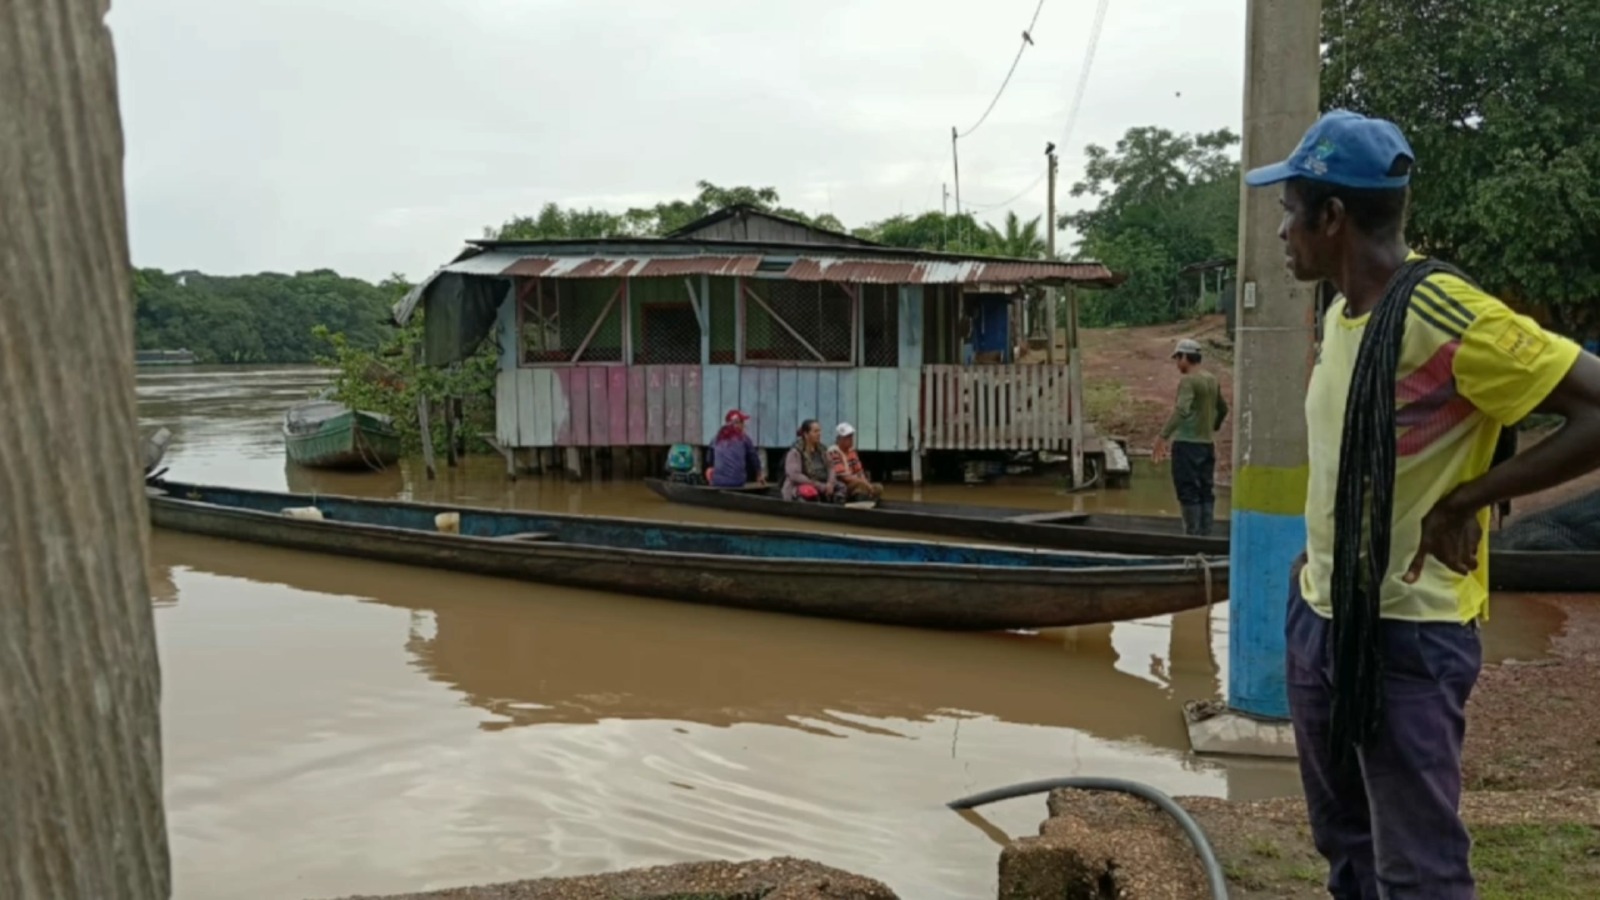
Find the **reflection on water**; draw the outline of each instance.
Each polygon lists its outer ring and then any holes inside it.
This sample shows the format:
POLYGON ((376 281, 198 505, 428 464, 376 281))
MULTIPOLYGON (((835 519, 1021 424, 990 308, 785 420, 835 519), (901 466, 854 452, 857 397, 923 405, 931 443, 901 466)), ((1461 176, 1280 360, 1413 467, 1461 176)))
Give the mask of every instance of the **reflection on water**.
MULTIPOLYGON (((1044 810, 1040 799, 1011 802, 965 818, 943 808, 944 801, 986 787, 1053 775, 1091 774, 1137 778, 1174 793, 1250 797, 1296 792, 1295 772, 1284 763, 1198 760, 1187 754, 1180 704, 1224 691, 1226 609, 1034 635, 954 634, 778 616, 590 592, 274 549, 159 531, 153 535, 151 575, 162 658, 168 805, 179 898, 322 897, 407 890, 700 859, 797 854, 884 879, 905 897, 992 897, 998 833, 1033 833, 1044 810)), ((284 466, 276 416, 325 381, 323 372, 293 369, 151 372, 140 380, 144 422, 173 428, 172 478, 273 488, 793 527, 796 523, 667 505, 636 485, 506 480, 495 461, 475 461, 430 483, 409 466, 366 475, 313 473, 284 466)), ((923 495, 1040 507, 1072 503, 1141 508, 1123 492, 1066 498, 1050 489, 930 487, 923 495)), ((1553 622, 1531 614, 1546 606, 1497 601, 1490 656, 1503 632, 1517 656, 1540 653, 1553 622)))

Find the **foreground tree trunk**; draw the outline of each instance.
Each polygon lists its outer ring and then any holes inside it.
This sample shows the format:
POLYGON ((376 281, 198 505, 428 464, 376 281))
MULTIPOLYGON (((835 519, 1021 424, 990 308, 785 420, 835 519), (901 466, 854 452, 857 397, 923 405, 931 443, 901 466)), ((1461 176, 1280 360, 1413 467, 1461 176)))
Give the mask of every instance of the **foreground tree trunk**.
POLYGON ((47 900, 167 898, 171 885, 161 793, 158 662, 144 566, 148 530, 138 451, 129 264, 125 225, 121 135, 112 43, 103 21, 109 0, 0 0, 0 424, 0 768, 0 897, 47 900))

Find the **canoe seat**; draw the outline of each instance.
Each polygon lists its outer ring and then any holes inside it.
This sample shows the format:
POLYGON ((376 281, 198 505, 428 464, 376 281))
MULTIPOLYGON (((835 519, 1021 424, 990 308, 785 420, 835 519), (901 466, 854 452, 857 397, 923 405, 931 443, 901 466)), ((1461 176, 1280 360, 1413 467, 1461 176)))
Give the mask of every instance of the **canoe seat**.
POLYGON ((1011 522, 1040 524, 1082 521, 1088 517, 1088 513, 1054 511, 1008 517, 1011 522))
POLYGON ((523 532, 495 537, 496 540, 507 541, 546 541, 555 539, 554 533, 548 532, 523 532))

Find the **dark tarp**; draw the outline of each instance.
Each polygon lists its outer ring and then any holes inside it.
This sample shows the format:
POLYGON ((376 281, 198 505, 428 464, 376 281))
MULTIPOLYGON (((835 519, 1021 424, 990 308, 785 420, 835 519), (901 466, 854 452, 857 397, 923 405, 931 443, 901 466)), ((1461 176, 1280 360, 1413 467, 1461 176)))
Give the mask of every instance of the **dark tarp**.
POLYGON ((422 300, 424 315, 423 359, 427 365, 442 366, 468 359, 494 328, 501 303, 507 298, 511 282, 502 278, 442 272, 426 287, 422 300))

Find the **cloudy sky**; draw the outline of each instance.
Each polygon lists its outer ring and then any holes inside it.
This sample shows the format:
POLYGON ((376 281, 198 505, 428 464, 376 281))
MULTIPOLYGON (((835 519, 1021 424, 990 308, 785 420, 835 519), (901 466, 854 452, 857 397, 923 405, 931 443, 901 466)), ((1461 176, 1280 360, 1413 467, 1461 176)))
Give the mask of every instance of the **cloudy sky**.
MULTIPOLYGON (((950 127, 968 128, 980 117, 1004 75, 1038 0, 324 0, 115 0, 109 21, 117 45, 133 258, 138 265, 232 273, 330 268, 375 280, 393 271, 421 277, 490 225, 549 201, 621 209, 691 195, 697 180, 776 187, 790 206, 834 213, 848 225, 938 207, 950 170, 950 127)), ((1085 143, 1112 144, 1127 127, 1155 124, 1186 132, 1240 126, 1245 6, 1242 0, 1111 0, 1073 134, 1065 131, 1098 0, 1045 0, 1030 47, 990 118, 961 144, 962 195, 966 207, 996 205, 1028 187, 1042 170, 1045 142, 1062 145, 1061 202, 1066 207, 1085 143)), ((1026 218, 1044 212, 1043 184, 1010 207, 1026 218)))

